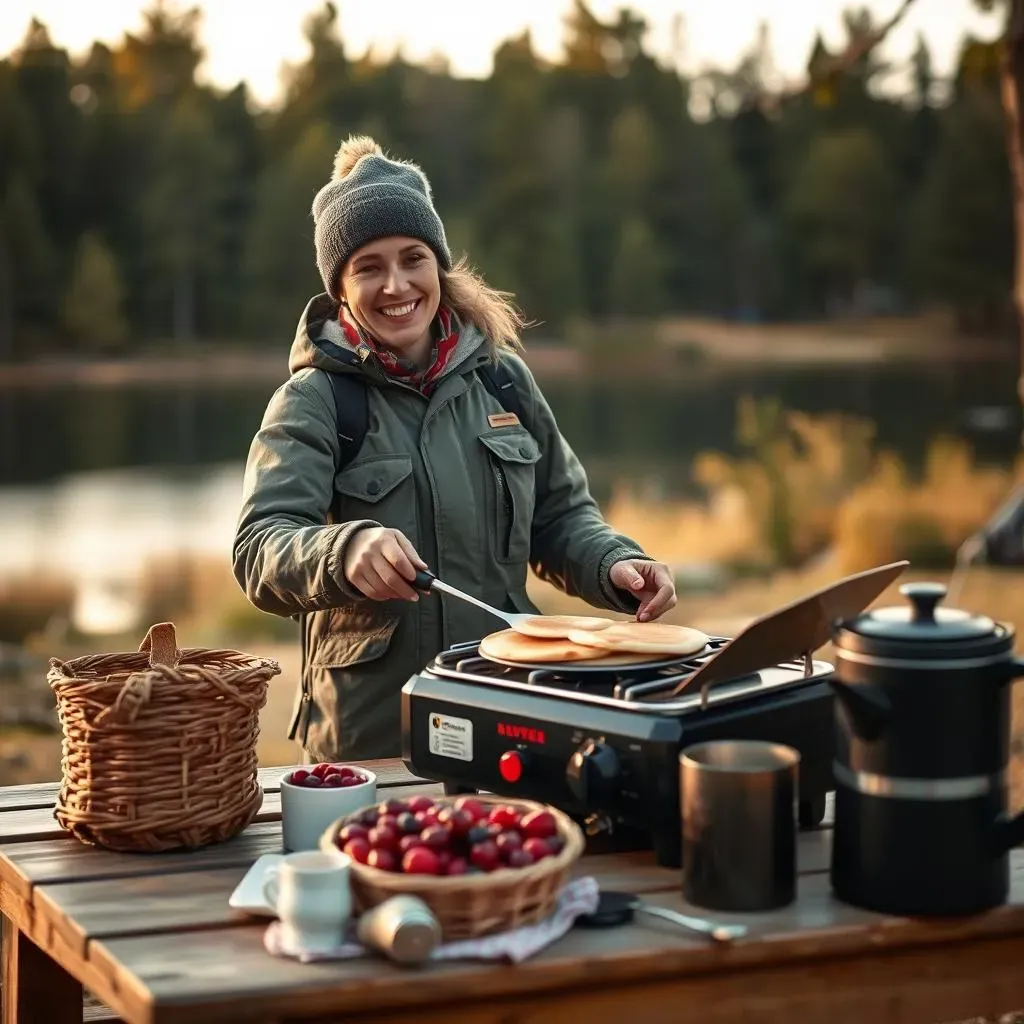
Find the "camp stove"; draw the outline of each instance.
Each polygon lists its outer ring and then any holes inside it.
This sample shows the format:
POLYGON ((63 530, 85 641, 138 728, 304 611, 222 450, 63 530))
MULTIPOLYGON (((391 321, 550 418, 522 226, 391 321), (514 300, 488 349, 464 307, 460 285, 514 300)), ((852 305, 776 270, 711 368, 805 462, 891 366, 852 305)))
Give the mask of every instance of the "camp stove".
POLYGON ((647 837, 663 867, 680 866, 681 838, 678 755, 688 745, 715 739, 751 739, 785 744, 799 750, 799 819, 802 826, 818 825, 824 815, 826 794, 833 789, 833 726, 832 665, 812 657, 829 640, 832 624, 863 611, 903 569, 903 562, 853 576, 757 620, 733 638, 714 637, 697 656, 605 666, 595 662, 524 665, 482 656, 478 641, 447 649, 404 685, 402 693, 403 759, 414 774, 442 782, 448 794, 481 791, 553 804, 577 819, 591 836, 624 828, 647 837))

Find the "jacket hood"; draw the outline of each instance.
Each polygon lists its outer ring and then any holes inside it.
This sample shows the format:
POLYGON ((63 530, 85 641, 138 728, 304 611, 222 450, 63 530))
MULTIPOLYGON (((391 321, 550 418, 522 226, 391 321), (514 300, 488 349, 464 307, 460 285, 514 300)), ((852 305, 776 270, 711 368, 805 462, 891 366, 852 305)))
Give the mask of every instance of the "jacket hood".
MULTIPOLYGON (((299 320, 289 356, 289 370, 291 374, 310 367, 332 372, 353 372, 367 374, 380 383, 390 380, 369 348, 357 349, 349 343, 341 326, 337 321, 338 303, 326 293, 320 293, 309 301, 299 320)), ((473 367, 489 359, 489 351, 482 333, 472 324, 465 324, 458 322, 459 340, 442 378, 469 362, 473 367)))

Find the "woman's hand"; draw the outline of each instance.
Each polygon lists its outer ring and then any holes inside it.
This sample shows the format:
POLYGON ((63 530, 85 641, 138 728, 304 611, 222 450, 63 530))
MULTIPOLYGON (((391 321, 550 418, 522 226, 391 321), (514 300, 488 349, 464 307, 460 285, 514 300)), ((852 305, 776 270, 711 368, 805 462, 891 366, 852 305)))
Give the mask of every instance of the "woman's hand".
POLYGON ((428 568, 410 542, 400 531, 382 527, 367 527, 356 532, 348 542, 344 562, 344 575, 349 584, 365 597, 379 601, 395 599, 418 601, 418 594, 410 585, 418 570, 428 568))
POLYGON ((637 621, 643 622, 656 619, 676 605, 676 595, 673 577, 667 564, 638 559, 625 559, 613 564, 608 575, 613 585, 632 594, 641 601, 636 616, 637 621))

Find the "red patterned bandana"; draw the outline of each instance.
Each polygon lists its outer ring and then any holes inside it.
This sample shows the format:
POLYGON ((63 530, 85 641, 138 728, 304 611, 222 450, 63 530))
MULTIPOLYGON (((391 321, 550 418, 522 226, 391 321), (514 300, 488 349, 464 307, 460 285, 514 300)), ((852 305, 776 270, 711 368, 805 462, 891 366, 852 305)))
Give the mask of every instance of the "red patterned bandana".
POLYGON ((361 330, 346 318, 344 307, 339 310, 338 320, 350 345, 357 350, 364 347, 373 352, 388 375, 418 389, 427 397, 431 394, 449 362, 459 340, 458 328, 450 311, 441 306, 431 333, 433 342, 430 361, 424 370, 381 345, 368 332, 361 330))

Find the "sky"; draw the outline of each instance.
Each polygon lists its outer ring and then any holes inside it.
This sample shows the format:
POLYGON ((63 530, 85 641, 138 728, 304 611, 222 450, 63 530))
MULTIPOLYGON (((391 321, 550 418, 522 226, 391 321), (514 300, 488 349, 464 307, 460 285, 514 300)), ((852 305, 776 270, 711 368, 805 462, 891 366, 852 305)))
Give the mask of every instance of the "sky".
MULTIPOLYGON (((356 57, 371 48, 386 56, 400 46, 407 59, 418 61, 443 53, 455 75, 481 77, 490 72, 493 51, 500 42, 528 27, 541 56, 558 57, 567 0, 339 0, 340 20, 348 54, 356 57)), ((672 27, 675 16, 683 16, 683 45, 676 62, 686 72, 709 66, 730 67, 754 40, 761 21, 769 23, 774 60, 783 77, 797 79, 805 65, 814 33, 820 29, 827 43, 837 45, 843 40, 841 12, 858 0, 631 0, 589 0, 589 6, 599 17, 608 18, 620 7, 628 6, 644 15, 650 24, 649 49, 665 60, 672 52, 672 27)), ((202 38, 207 56, 201 74, 204 81, 228 88, 245 79, 257 103, 272 104, 279 96, 279 73, 283 63, 301 63, 307 52, 301 26, 307 14, 321 6, 319 0, 203 0, 202 38)), ((148 3, 127 0, 0 0, 0 54, 7 54, 19 44, 33 15, 49 27, 54 42, 79 56, 97 39, 115 45, 126 31, 137 31, 148 3)), ((998 18, 973 11, 972 0, 919 0, 887 42, 884 53, 893 61, 905 60, 914 49, 919 32, 930 45, 937 74, 946 74, 954 64, 960 41, 968 31, 988 38, 998 33, 998 18)), ((882 20, 894 13, 899 0, 859 0, 882 20)))

